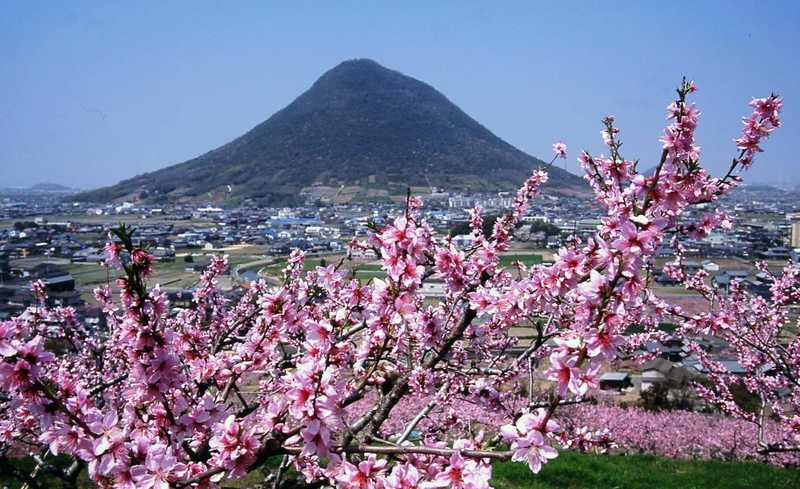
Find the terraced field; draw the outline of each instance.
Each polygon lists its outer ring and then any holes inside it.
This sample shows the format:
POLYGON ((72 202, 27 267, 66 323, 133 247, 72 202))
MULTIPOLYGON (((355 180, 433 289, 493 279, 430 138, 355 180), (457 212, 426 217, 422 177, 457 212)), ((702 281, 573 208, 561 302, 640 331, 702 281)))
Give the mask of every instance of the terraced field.
MULTIPOLYGON (((348 268, 359 280, 366 281, 375 278, 382 279, 386 277, 386 274, 379 262, 375 261, 366 262, 364 261, 356 262, 345 262, 344 266, 348 268)), ((528 253, 515 253, 501 256, 500 261, 501 266, 506 267, 513 266, 517 261, 527 266, 538 264, 542 262, 542 257, 540 254, 528 253)), ((337 263, 341 257, 340 255, 317 257, 307 257, 304 266, 304 270, 311 270, 322 264, 328 265, 337 263)), ((274 277, 280 277, 283 269, 285 268, 287 262, 285 258, 279 258, 272 264, 262 269, 262 273, 274 277)))

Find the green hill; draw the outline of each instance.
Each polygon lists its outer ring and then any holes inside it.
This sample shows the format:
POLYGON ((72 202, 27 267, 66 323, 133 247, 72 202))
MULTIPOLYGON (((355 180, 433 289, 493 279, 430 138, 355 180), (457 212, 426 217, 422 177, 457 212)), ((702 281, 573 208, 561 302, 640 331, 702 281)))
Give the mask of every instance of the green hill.
MULTIPOLYGON (((344 62, 327 72, 309 89, 286 107, 242 136, 197 158, 123 181, 116 185, 80 194, 76 198, 87 201, 109 201, 123 199, 215 201, 252 199, 261 204, 293 203, 298 201, 302 191, 318 190, 340 196, 344 193, 376 198, 404 194, 406 187, 440 187, 450 190, 515 190, 541 161, 508 144, 466 114, 439 92, 423 82, 384 67, 371 60, 359 59, 344 62)), ((573 190, 585 188, 581 179, 560 169, 552 168, 550 186, 557 189, 573 190)))

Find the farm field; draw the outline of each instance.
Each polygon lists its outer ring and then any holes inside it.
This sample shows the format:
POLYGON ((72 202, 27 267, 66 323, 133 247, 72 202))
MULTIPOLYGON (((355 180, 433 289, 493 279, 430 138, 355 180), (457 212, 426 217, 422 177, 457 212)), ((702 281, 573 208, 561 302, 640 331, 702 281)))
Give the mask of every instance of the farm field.
MULTIPOLYGON (((345 266, 355 271, 355 277, 363 281, 374 278, 383 279, 386 275, 380 264, 376 261, 345 262, 345 266)), ((538 264, 542 262, 542 255, 533 253, 514 253, 501 255, 500 262, 501 266, 506 267, 512 266, 514 263, 519 262, 526 266, 538 264)), ((305 270, 312 270, 321 264, 336 264, 341 259, 341 255, 333 255, 321 257, 315 256, 310 256, 306 258, 304 265, 305 270)), ((263 274, 274 277, 280 277, 282 271, 285 267, 287 262, 285 258, 278 258, 270 265, 262 269, 263 274)))
MULTIPOLYGON (((194 251, 192 262, 184 262, 184 254, 179 254, 174 261, 157 262, 154 267, 154 272, 148 281, 150 285, 159 285, 164 289, 186 289, 195 286, 200 279, 202 272, 187 270, 194 265, 205 266, 210 260, 212 255, 222 253, 228 256, 228 262, 231 269, 244 264, 264 259, 263 253, 259 248, 249 246, 228 248, 220 251, 194 251)), ((35 257, 15 260, 12 265, 17 266, 31 267, 41 263, 53 263, 64 267, 75 279, 76 289, 82 292, 83 299, 91 304, 95 302, 92 292, 94 288, 108 284, 113 285, 114 280, 123 274, 120 270, 115 270, 104 267, 97 263, 72 263, 65 259, 46 257, 35 257)), ((227 288, 231 285, 222 284, 227 288)))
MULTIPOLYGON (((186 268, 191 265, 178 258, 175 262, 158 262, 155 266, 153 275, 150 279, 151 284, 159 284, 165 288, 187 288, 193 286, 200 278, 200 272, 187 272, 186 268)), ((78 288, 96 287, 113 280, 123 272, 106 268, 94 263, 75 263, 67 266, 67 270, 74 276, 78 288)))

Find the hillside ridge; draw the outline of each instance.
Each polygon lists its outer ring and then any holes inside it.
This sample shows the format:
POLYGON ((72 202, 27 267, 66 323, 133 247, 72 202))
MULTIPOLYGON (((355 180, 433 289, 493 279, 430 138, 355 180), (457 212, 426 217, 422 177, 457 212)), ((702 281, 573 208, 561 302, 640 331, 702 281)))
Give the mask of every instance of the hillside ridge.
MULTIPOLYGON (((313 196, 337 200, 378 200, 404 194, 407 187, 423 190, 435 187, 458 191, 512 190, 518 187, 533 169, 544 163, 509 144, 469 116, 432 86, 367 59, 356 59, 343 62, 325 73, 309 88, 288 105, 243 135, 196 158, 123 181, 115 185, 79 194, 76 199, 87 201, 142 200, 151 202, 198 201, 250 201, 260 204, 294 204, 313 196)), ((584 186, 580 178, 557 168, 551 168, 551 188, 577 190, 584 186)))

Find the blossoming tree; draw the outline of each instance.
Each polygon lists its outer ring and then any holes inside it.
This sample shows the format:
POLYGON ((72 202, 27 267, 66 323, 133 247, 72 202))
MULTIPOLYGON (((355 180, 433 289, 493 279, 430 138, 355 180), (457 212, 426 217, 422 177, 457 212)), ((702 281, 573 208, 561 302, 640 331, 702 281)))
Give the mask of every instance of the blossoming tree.
MULTIPOLYGON (((791 311, 800 303, 800 266, 790 263, 777 275, 771 272, 766 262, 757 262, 757 268, 764 279, 770 283, 769 294, 765 297, 749 291, 740 280, 733 281, 729 290, 721 290, 710 285, 704 270, 688 275, 683 268, 683 249, 676 243, 676 259, 665 267, 666 273, 707 300, 710 309, 705 313, 690 315, 674 304, 670 309, 671 317, 677 319, 680 327, 678 333, 689 339, 710 335, 721 338, 731 349, 744 374, 734 374, 722 363, 711 358, 696 341, 691 344, 711 382, 697 385, 700 395, 725 413, 752 423, 756 431, 756 442, 762 454, 789 452, 800 453, 800 338, 797 334, 800 325, 796 312, 791 311), (743 392, 757 400, 757 409, 749 410, 736 400, 736 391, 743 392)), ((739 154, 733 159, 726 180, 739 167, 749 168, 756 153, 761 152, 761 141, 780 126, 781 98, 772 97, 752 100, 753 114, 743 120, 744 127, 741 137, 735 140, 739 154)), ((678 227, 677 233, 703 238, 717 225, 730 229, 731 223, 723 213, 718 212, 697 223, 678 227)))
POLYGON ((764 261, 757 264, 759 271, 771 283, 768 299, 749 291, 740 281, 734 281, 727 294, 706 284, 702 273, 689 276, 680 269, 680 254, 674 265, 673 274, 684 282, 687 288, 701 294, 711 305, 709 312, 690 316, 675 306, 674 316, 680 318, 680 333, 689 338, 713 335, 722 339, 732 348, 732 353, 744 372, 732 373, 725 364, 712 358, 696 343, 691 344, 711 382, 696 385, 700 395, 727 414, 750 422, 756 430, 755 441, 761 454, 766 455, 789 452, 800 454, 800 337, 797 333, 799 327, 797 313, 791 309, 800 303, 800 267, 796 264, 787 264, 779 275, 772 274, 764 261), (756 408, 752 409, 737 399, 737 391, 755 400, 756 408))
POLYGON ((688 318, 684 326, 687 333, 712 333, 722 338, 733 347, 738 362, 744 369, 744 376, 734 375, 721 363, 715 361, 699 349, 701 363, 712 381, 709 386, 699 386, 701 395, 731 415, 750 421, 757 427, 757 439, 761 453, 791 452, 800 453, 800 338, 797 334, 799 326, 797 312, 791 312, 789 307, 800 303, 800 267, 796 264, 787 265, 779 276, 772 275, 763 262, 758 265, 772 283, 770 290, 771 297, 767 299, 746 291, 740 282, 734 283, 729 296, 721 297, 717 291, 696 287, 717 306, 709 314, 688 318), (733 391, 741 386, 758 400, 758 408, 752 413, 736 402, 733 391), (777 424, 778 436, 767 436, 768 426, 777 424))
MULTIPOLYGON (((293 252, 279 287, 256 281, 236 304, 227 302, 215 284, 227 266, 224 258, 215 258, 203 276, 190 308, 171 308, 159 287, 148 287, 154 259, 132 243, 132 230, 121 226, 106 249, 108 265, 125 272, 117 282, 118 302, 109 287, 94 293, 108 315, 108 331, 93 332, 77 322, 72 308, 39 305, 0 325, 0 389, 3 393, 0 438, 5 455, 35 454, 41 465, 71 484, 83 466, 97 486, 138 488, 207 487, 257 471, 275 488, 289 485, 288 472, 298 473, 303 484, 347 488, 490 487, 493 459, 524 461, 535 473, 563 447, 587 443, 585 431, 561 429, 553 418, 558 407, 585 396, 596 386, 598 370, 624 349, 636 347, 646 335, 621 335, 632 324, 653 328, 670 307, 648 290, 647 266, 665 236, 688 229, 680 217, 691 204, 712 202, 737 185, 737 167, 749 165, 761 139, 778 123, 779 97, 757 100, 741 155, 722 179, 709 176, 699 165, 694 133, 700 112, 686 100, 695 86, 684 81, 670 107, 661 155, 653 175, 639 174, 636 163, 623 157, 618 131, 611 116, 603 120, 608 156, 581 154, 579 161, 605 215, 594 237, 564 246, 551 265, 500 267, 500 259, 529 203, 547 180, 546 170, 537 170, 521 187, 509 212, 496 220, 491 236, 484 237, 479 207, 470 213, 474 245, 459 251, 447 237, 437 238, 421 214, 421 202, 409 197, 405 211, 384 228, 373 227, 368 240, 351 242, 351 249, 374 250, 381 259, 387 279, 362 282, 348 276, 341 263, 303 272, 303 253, 293 252), (464 402, 496 415, 497 425, 483 432, 454 430, 447 426, 417 430, 431 411, 464 402), (436 275, 446 286, 444 297, 434 305, 424 300, 420 286, 436 275), (520 385, 533 385, 538 375, 552 386, 540 395, 518 396, 520 385), (74 464, 65 471, 47 464, 50 453, 72 457, 74 464), (538 360, 547 357, 549 368, 537 374, 538 360)), ((706 231, 726 221, 718 211, 692 226, 706 231)), ((566 156, 566 145, 556 143, 554 159, 566 156)), ((41 283, 33 286, 43 299, 41 283)))

